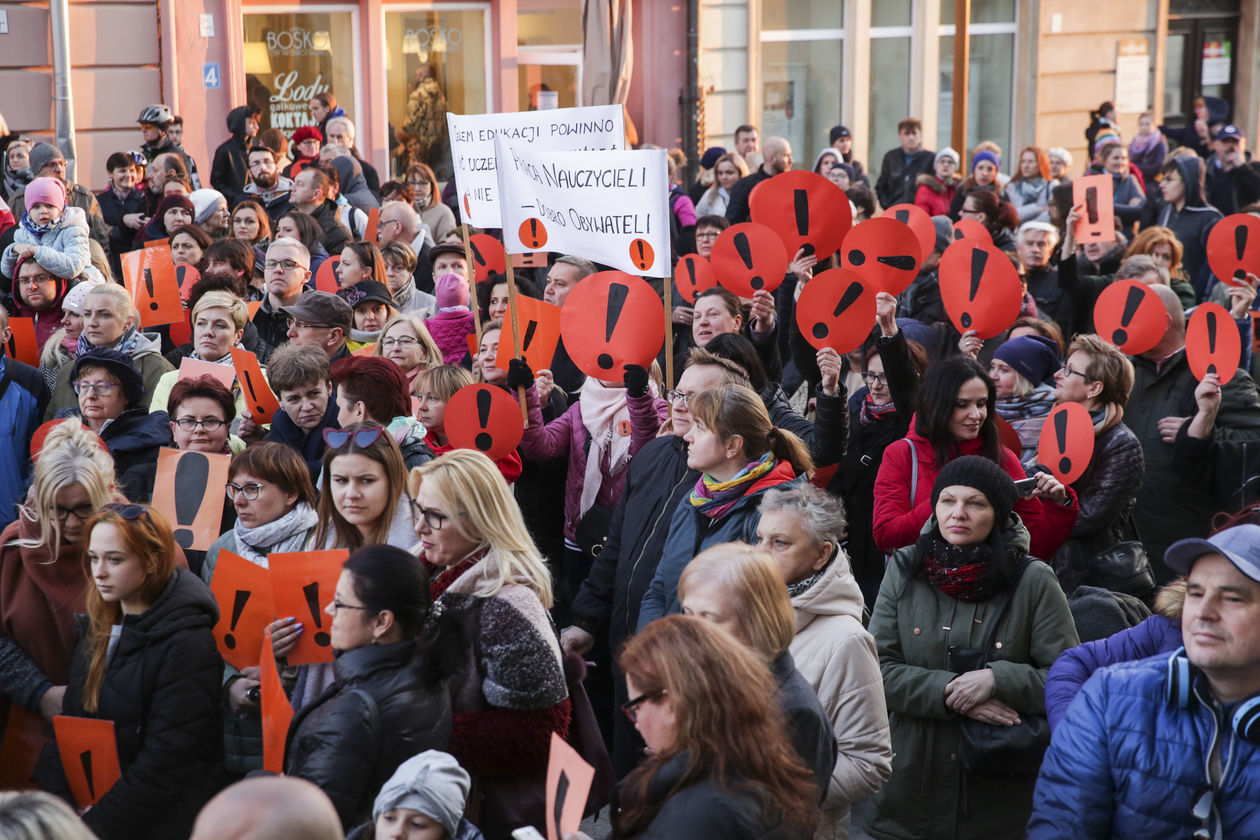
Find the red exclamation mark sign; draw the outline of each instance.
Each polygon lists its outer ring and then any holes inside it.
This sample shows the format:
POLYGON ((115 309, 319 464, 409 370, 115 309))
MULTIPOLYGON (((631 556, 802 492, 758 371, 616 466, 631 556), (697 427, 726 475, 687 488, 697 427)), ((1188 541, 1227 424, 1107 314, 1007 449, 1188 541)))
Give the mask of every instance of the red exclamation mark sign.
POLYGON ((320 630, 314 634, 313 640, 318 646, 326 647, 331 644, 331 636, 322 630, 322 616, 323 612, 319 604, 319 584, 317 580, 301 588, 314 621, 315 627, 320 630))
POLYGON ((1241 224, 1234 229, 1236 254, 1240 264, 1233 274, 1234 279, 1245 282, 1247 273, 1245 269, 1241 264, 1244 258, 1245 251, 1248 235, 1248 230, 1246 226, 1241 224))
MULTIPOLYGON (((609 286, 608 303, 606 315, 605 343, 611 343, 613 333, 628 296, 629 287, 619 283, 613 283, 609 286)), ((610 353, 600 353, 596 360, 599 367, 604 370, 611 371, 614 365, 614 359, 610 353)), ((742 233, 737 238, 742 237, 742 233)))
POLYGON ((144 281, 149 299, 149 309, 156 312, 159 308, 159 304, 155 299, 154 283, 150 269, 146 268, 143 272, 144 281))
POLYGON ((91 751, 87 750, 80 753, 79 757, 85 776, 91 799, 96 800, 94 776, 92 770, 93 764, 91 751))
MULTIPOLYGON (((862 285, 856 282, 849 285, 834 309, 833 316, 838 318, 854 303, 860 298, 863 291, 862 285)), ((828 325, 823 322, 817 322, 812 330, 813 335, 820 340, 826 339, 830 332, 828 325)))
POLYGON ((1072 459, 1066 455, 1067 446, 1068 416, 1067 412, 1058 412, 1053 417, 1056 438, 1060 454, 1059 469, 1061 474, 1069 474, 1072 470, 1072 459))
MULTIPOLYGON (((802 189, 794 189, 794 213, 798 235, 803 237, 809 235, 809 207, 807 191, 802 189)), ((801 248, 806 255, 812 255, 815 250, 813 245, 807 242, 802 244, 801 248)))
POLYGON ((477 413, 481 430, 474 438, 474 444, 481 452, 488 452, 493 446, 493 437, 487 430, 490 418, 490 413, 492 402, 492 394, 487 390, 478 390, 476 396, 477 413))

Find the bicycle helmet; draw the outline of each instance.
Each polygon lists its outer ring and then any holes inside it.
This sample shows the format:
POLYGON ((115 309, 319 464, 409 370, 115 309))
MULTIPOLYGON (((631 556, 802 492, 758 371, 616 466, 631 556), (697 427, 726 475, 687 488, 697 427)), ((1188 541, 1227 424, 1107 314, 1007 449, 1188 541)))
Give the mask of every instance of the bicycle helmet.
POLYGON ((164 130, 173 122, 174 118, 170 110, 167 106, 160 104, 147 106, 142 109, 137 119, 137 123, 146 123, 158 126, 164 130))

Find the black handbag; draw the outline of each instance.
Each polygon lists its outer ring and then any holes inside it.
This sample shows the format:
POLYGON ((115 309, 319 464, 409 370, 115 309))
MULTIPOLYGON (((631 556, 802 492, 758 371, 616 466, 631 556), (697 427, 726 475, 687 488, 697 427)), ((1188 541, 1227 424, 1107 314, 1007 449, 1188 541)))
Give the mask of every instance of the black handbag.
MULTIPOLYGON (((1050 731, 1046 715, 1020 713, 1020 723, 1012 726, 994 725, 965 716, 960 718, 960 740, 956 754, 958 763, 968 772, 992 777, 1034 776, 1038 774, 1044 754, 1050 743, 1050 731)), ((1020 568, 1010 589, 1002 594, 980 648, 964 648, 953 645, 947 652, 948 667, 957 673, 981 669, 994 658, 991 654, 996 631, 1027 563, 1020 568)))
POLYGON ((1086 583, 1139 598, 1146 598, 1157 585, 1149 558, 1142 543, 1135 539, 1118 543, 1096 554, 1089 562, 1089 573, 1086 583))
POLYGON ((602 551, 606 542, 611 525, 613 511, 599 504, 594 504, 579 521, 575 529, 575 540, 582 554, 589 558, 597 558, 602 551))

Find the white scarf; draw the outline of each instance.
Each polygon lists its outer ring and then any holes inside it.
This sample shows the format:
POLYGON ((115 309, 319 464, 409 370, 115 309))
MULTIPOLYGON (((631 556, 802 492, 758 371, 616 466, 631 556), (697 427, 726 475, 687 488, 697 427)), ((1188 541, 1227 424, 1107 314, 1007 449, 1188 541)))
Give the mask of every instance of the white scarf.
POLYGON ((316 511, 304 502, 299 502, 295 508, 278 519, 252 528, 246 528, 238 518, 234 527, 237 555, 264 568, 268 568, 268 554, 303 551, 309 533, 318 523, 316 511))
POLYGON ((632 436, 619 434, 618 427, 622 421, 629 422, 628 398, 625 387, 608 387, 589 376, 582 385, 579 408, 583 424, 592 442, 587 457, 578 513, 579 519, 594 506, 602 483, 602 465, 607 455, 610 476, 616 476, 629 460, 629 452, 632 436))

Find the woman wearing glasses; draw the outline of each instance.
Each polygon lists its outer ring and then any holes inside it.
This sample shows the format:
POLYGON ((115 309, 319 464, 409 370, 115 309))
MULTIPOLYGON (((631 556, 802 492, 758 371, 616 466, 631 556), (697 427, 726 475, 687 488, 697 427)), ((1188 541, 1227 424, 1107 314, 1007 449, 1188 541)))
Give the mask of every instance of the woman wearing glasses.
POLYGON ((819 794, 814 778, 789 742, 775 698, 775 680, 757 654, 708 621, 689 616, 670 616, 645 629, 629 641, 619 658, 632 699, 621 707, 647 743, 649 757, 620 784, 620 811, 615 814, 617 836, 680 840, 701 837, 744 838, 810 837, 813 832, 819 794))
POLYGON ((422 371, 442 363, 442 354, 424 324, 422 319, 410 314, 404 313, 395 316, 385 323, 373 351, 374 356, 383 357, 395 363, 403 372, 407 378, 409 392, 414 394, 417 375, 422 371))
MULTIPOLYGON (((229 467, 226 496, 235 513, 235 524, 208 548, 199 574, 207 586, 211 585, 220 553, 225 550, 266 569, 269 554, 302 551, 310 542, 317 523, 317 496, 302 456, 289 446, 265 441, 236 454, 229 467)), ((225 768, 237 776, 262 768, 262 735, 259 701, 256 690, 260 685, 259 668, 251 667, 240 671, 225 663, 223 685, 227 706, 224 710, 225 768)), ((287 653, 299 627, 291 617, 272 623, 273 641, 287 653)))
POLYGON ((83 612, 86 580, 80 565, 85 523, 100 506, 122 498, 115 489, 113 462, 95 434, 75 422, 62 422, 49 431, 33 467, 33 481, 18 512, 18 519, 0 533, 0 659, 9 664, 0 672, 0 720, 5 720, 4 738, 15 750, 0 769, 0 789, 27 786, 44 740, 44 723, 61 712, 74 642, 74 614, 83 612))
POLYGON ((107 446, 114 460, 116 473, 120 478, 135 465, 156 461, 159 447, 170 445, 170 419, 164 410, 150 413, 144 402, 145 389, 143 380, 129 355, 109 348, 93 347, 76 357, 69 382, 78 396, 78 406, 57 411, 56 418, 73 417, 98 434, 107 446))
MULTIPOLYGON (((86 618, 80 621, 64 710, 67 715, 112 721, 122 776, 82 818, 101 839, 188 837, 197 811, 211 795, 207 783, 223 753, 219 717, 223 665, 211 629, 220 616, 211 591, 189 570, 177 567, 177 548, 169 525, 159 512, 147 506, 111 503, 98 510, 86 524, 87 548, 81 571, 89 580, 86 618)), ((56 744, 47 745, 36 774, 42 789, 68 796, 69 789, 56 744)))
MULTIPOLYGON (((1144 457, 1140 441, 1122 422, 1125 406, 1134 384, 1134 369, 1128 358, 1115 347, 1092 334, 1075 336, 1068 349, 1067 360, 1055 376, 1055 398, 1058 403, 1077 402, 1088 410, 1094 422, 1095 443, 1092 458, 1086 472, 1071 485, 1079 500, 1080 511, 1069 538, 1053 557, 1053 565, 1065 592, 1069 595, 1081 584, 1101 586, 1107 584, 1093 577, 1090 562, 1097 554, 1123 541, 1136 539, 1136 529, 1132 521, 1137 491, 1144 477, 1144 457)), ((1129 591, 1133 595, 1144 596, 1145 592, 1129 591)))
MULTIPOLYGON (((960 456, 980 455, 999 465, 1014 481, 1027 477, 1017 455, 1001 443, 995 414, 996 386, 979 362, 964 354, 937 363, 928 369, 918 395, 917 410, 907 436, 887 447, 875 482, 873 532, 878 547, 887 553, 914 543, 932 514, 931 488, 943 467, 960 456)), ((1051 558, 1070 533, 1079 511, 1075 493, 1047 472, 1036 473, 1036 486, 1013 506, 1031 537, 1031 556, 1051 558)))
POLYGON ((337 676, 334 688, 300 711, 291 722, 285 750, 285 774, 317 784, 331 799, 346 831, 370 818, 376 794, 403 761, 426 750, 446 750, 451 736, 451 700, 444 683, 462 661, 458 643, 439 628, 451 626, 451 619, 442 617, 426 631, 432 607, 428 573, 413 554, 389 545, 368 545, 353 553, 345 562, 332 600, 325 610, 331 617, 331 645, 337 656, 332 666, 337 676))
POLYGON ((445 615, 457 619, 464 629, 463 664, 450 685, 455 721, 449 751, 473 777, 480 796, 469 803, 469 817, 489 837, 506 837, 516 826, 544 824, 546 768, 552 732, 567 738, 571 709, 557 635, 548 613, 553 604, 551 576, 525 526, 519 509, 498 469, 483 453, 459 449, 412 471, 408 483, 420 556, 431 576, 429 588, 445 615))
POLYGON ((441 194, 437 187, 437 180, 433 170, 426 164, 417 161, 408 167, 403 180, 414 189, 413 207, 420 215, 422 220, 432 233, 435 243, 442 243, 451 233, 455 232, 456 224, 453 212, 441 200, 441 194))
MULTIPOLYGON (((214 290, 204 293, 195 303, 192 310, 192 351, 187 357, 194 360, 214 363, 233 369, 232 348, 243 348, 242 341, 249 319, 248 305, 241 298, 227 291, 214 290)), ((168 405, 168 397, 177 381, 181 379, 178 369, 162 374, 153 390, 150 405, 152 410, 165 410, 168 405)), ((244 418, 247 414, 245 399, 238 382, 233 378, 232 390, 235 395, 236 405, 235 415, 244 418)))

